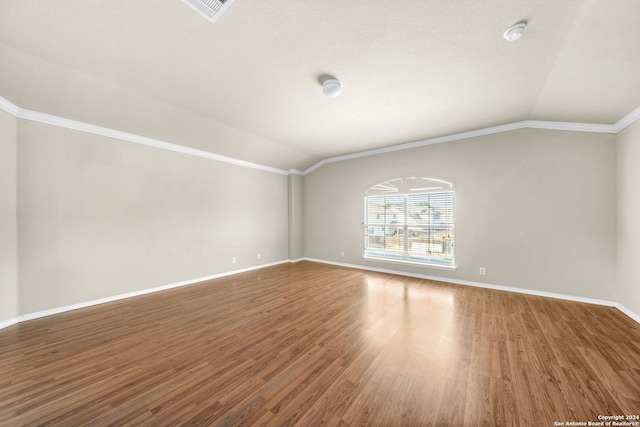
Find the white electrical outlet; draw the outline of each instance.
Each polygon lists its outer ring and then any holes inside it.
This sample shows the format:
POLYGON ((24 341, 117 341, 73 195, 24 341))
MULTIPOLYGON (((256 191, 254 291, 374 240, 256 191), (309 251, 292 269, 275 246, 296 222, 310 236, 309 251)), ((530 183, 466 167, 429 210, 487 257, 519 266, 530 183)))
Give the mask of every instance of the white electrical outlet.
POLYGON ((261 259, 261 255, 259 252, 257 255, 257 259, 260 260, 261 259))
POLYGON ((480 275, 486 275, 486 268, 484 267, 480 267, 479 272, 480 275))
POLYGON ((344 251, 341 251, 340 254, 341 257, 344 257, 344 251))
POLYGON ((235 264, 237 263, 237 259, 236 257, 232 257, 232 263, 235 264))

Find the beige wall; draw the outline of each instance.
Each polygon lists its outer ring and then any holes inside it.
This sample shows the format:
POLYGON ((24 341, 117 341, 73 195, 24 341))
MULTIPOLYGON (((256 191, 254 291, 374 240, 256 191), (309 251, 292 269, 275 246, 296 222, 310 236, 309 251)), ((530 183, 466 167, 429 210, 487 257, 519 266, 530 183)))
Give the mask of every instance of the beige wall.
POLYGON ((634 312, 640 314, 640 174, 640 122, 635 123, 617 135, 617 270, 618 274, 617 278, 618 286, 616 298, 618 302, 634 312))
POLYGON ((287 259, 287 180, 286 176, 190 156, 28 121, 19 120, 18 182, 20 231, 19 263, 19 295, 20 315, 140 290, 287 259), (232 264, 232 257, 237 257, 237 264, 232 264))
POLYGON ((0 110, 0 323, 18 317, 17 248, 17 141, 16 118, 0 110))
POLYGON ((304 257, 304 177, 296 174, 292 174, 288 176, 288 202, 289 206, 288 219, 288 225, 289 259, 296 260, 304 257))
POLYGON ((305 257, 318 259, 505 286, 591 298, 610 299, 615 279, 615 135, 544 130, 526 129, 328 164, 305 176, 305 257), (456 272, 363 260, 363 195, 369 186, 393 177, 414 174, 445 178, 456 182, 456 272), (480 266, 486 267, 487 276, 479 276, 480 266))
POLYGON ((3 238, 0 242, 0 321, 35 312, 278 261, 305 257, 442 277, 621 302, 635 313, 640 312, 639 280, 640 230, 635 219, 639 216, 640 124, 636 123, 618 135, 528 129, 327 164, 304 177, 296 175, 284 176, 18 119, 0 111, 0 225, 3 238), (363 260, 362 201, 367 187, 388 178, 416 174, 447 178, 456 182, 457 272, 363 260), (479 266, 487 267, 487 276, 478 275, 479 266))

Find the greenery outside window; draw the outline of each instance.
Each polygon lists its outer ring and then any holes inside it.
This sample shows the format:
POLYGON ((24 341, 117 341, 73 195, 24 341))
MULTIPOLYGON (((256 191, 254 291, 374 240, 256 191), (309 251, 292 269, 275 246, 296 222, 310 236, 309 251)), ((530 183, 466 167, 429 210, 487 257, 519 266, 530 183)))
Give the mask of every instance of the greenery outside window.
POLYGON ((423 264, 432 266, 455 267, 454 248, 454 183, 445 180, 423 177, 405 177, 392 179, 372 186, 366 191, 364 200, 365 220, 364 224, 365 250, 365 257, 375 259, 423 264))

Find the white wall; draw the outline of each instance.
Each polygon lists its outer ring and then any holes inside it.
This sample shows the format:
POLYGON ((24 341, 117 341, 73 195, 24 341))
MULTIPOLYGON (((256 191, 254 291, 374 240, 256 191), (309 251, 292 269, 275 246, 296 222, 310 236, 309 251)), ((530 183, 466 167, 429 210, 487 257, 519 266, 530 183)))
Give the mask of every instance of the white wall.
POLYGON ((16 118, 0 110, 0 323, 14 318, 18 316, 17 249, 17 140, 16 118))
POLYGON ((640 314, 640 195, 640 122, 637 122, 618 134, 617 139, 617 274, 617 285, 616 301, 636 313, 640 314))
POLYGON ((610 300, 615 280, 615 161, 615 135, 545 130, 526 129, 328 164, 305 176, 305 256, 311 258, 498 285, 591 298, 610 300), (456 272, 363 260, 363 195, 369 186, 393 177, 413 174, 445 178, 456 182, 456 272), (486 266, 487 276, 479 276, 479 266, 486 266))
POLYGON ((19 310, 22 315, 84 302, 287 259, 287 176, 223 163, 24 120, 18 123, 19 140, 18 161, 19 222, 19 310), (237 264, 232 264, 232 257, 237 257, 237 264))

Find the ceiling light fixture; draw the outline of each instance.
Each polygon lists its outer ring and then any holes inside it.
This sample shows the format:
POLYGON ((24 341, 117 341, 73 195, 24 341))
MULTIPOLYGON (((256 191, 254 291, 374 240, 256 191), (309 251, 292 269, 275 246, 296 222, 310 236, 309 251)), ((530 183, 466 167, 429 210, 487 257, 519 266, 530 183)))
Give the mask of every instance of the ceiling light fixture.
POLYGON ((523 22, 515 25, 506 30, 504 34, 503 33, 504 38, 508 41, 513 41, 517 40, 522 37, 523 34, 527 26, 527 24, 523 22))
POLYGON ((322 90, 323 94, 329 97, 336 97, 341 93, 342 89, 342 85, 339 80, 334 78, 326 79, 322 84, 322 90))

